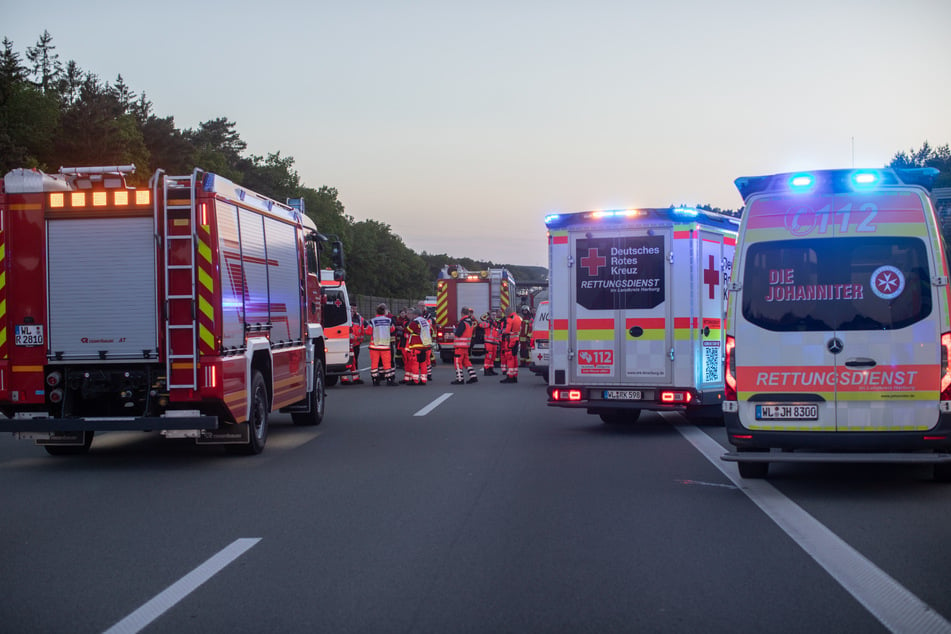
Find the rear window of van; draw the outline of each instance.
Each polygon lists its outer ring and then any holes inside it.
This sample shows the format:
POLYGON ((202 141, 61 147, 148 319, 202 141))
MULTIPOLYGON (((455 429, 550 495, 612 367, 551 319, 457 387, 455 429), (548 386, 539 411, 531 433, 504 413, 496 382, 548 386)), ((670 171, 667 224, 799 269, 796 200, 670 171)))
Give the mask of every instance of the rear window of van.
POLYGON ((350 313, 342 291, 333 289, 325 289, 325 301, 322 313, 323 327, 335 327, 347 324, 350 313))
POLYGON ((927 317, 932 312, 932 297, 926 244, 918 237, 863 237, 832 239, 799 239, 754 243, 748 248, 744 271, 742 313, 746 320, 769 331, 889 330, 903 328, 927 317))

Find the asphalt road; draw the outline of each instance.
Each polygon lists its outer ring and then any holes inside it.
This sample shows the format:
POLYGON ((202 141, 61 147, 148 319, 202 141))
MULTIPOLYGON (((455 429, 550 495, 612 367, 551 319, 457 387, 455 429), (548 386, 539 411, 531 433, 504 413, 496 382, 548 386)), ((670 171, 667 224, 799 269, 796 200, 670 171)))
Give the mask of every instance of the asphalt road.
POLYGON ((605 426, 593 415, 545 407, 544 382, 523 370, 518 385, 502 385, 492 376, 472 385, 450 386, 450 369, 442 365, 428 387, 337 386, 328 390, 327 417, 319 428, 294 428, 286 415, 274 416, 266 452, 256 457, 239 457, 150 434, 114 433, 97 437, 87 457, 53 457, 27 442, 0 435, 0 632, 171 632, 851 632, 951 630, 950 485, 932 483, 925 467, 887 466, 772 465, 769 484, 736 480, 735 467, 701 453, 726 443, 722 427, 693 427, 676 415, 646 415, 634 426, 605 426))

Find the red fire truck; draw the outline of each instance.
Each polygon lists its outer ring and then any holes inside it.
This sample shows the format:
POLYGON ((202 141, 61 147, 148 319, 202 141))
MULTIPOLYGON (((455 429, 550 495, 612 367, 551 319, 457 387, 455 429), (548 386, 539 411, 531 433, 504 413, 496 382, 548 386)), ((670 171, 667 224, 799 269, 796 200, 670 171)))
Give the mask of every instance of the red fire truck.
POLYGON ((194 438, 198 444, 224 444, 236 452, 256 454, 265 448, 270 412, 289 412, 295 425, 318 425, 324 415, 324 356, 318 252, 322 236, 302 211, 249 191, 220 176, 197 169, 191 175, 173 176, 157 170, 146 189, 127 186, 126 178, 135 166, 63 168, 56 175, 18 168, 5 175, 0 192, 0 410, 8 418, 0 421, 0 429, 41 444, 53 455, 87 452, 96 431, 157 430, 167 437, 194 438))
MULTIPOLYGON (((510 272, 504 268, 497 268, 478 271, 469 271, 460 265, 447 265, 441 272, 437 284, 436 307, 436 341, 442 361, 446 363, 452 363, 454 353, 453 349, 454 331, 460 319, 461 308, 465 306, 474 309, 474 317, 478 320, 481 315, 492 310, 498 311, 502 315, 506 313, 517 293, 516 283, 510 272)), ((482 329, 476 329, 471 347, 471 355, 480 356, 485 353, 482 329)))

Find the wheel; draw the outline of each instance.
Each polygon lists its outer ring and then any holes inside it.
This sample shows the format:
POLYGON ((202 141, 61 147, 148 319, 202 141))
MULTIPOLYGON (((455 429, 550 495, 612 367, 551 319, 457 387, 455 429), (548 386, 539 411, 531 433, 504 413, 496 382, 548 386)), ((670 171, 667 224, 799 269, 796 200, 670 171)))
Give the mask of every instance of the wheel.
POLYGON ((440 358, 443 363, 450 364, 453 362, 453 353, 448 353, 440 350, 440 358))
POLYGON ((951 463, 947 462, 933 464, 933 479, 937 482, 951 482, 951 463))
POLYGON ((763 479, 768 475, 769 462, 749 462, 739 461, 737 464, 740 476, 747 479, 763 479))
POLYGON ((689 409, 684 412, 684 417, 689 421, 697 425, 710 425, 723 426, 724 422, 722 410, 720 406, 712 407, 705 406, 694 409, 689 409))
POLYGON ((228 447, 234 452, 249 455, 260 454, 264 449, 266 443, 268 431, 268 419, 270 410, 266 385, 262 374, 258 371, 253 372, 251 384, 251 404, 248 422, 250 440, 247 445, 233 445, 228 447))
POLYGON ((84 431, 83 445, 44 445, 45 450, 51 455, 57 456, 76 455, 82 455, 88 453, 94 435, 94 431, 84 431))
MULTIPOLYGON (((309 408, 309 412, 292 413, 291 416, 293 424, 301 426, 315 426, 320 424, 323 418, 325 406, 325 397, 324 386, 327 379, 324 375, 324 370, 322 362, 319 359, 315 361, 314 370, 314 382, 313 391, 309 393, 308 400, 309 408)), ((332 379, 338 379, 335 375, 332 379)))
POLYGON ((618 410, 598 413, 603 423, 608 424, 615 424, 634 423, 639 417, 642 410, 636 409, 631 410, 618 410))
POLYGON ((325 384, 327 387, 331 387, 337 384, 339 377, 338 375, 334 375, 330 376, 325 376, 325 384))

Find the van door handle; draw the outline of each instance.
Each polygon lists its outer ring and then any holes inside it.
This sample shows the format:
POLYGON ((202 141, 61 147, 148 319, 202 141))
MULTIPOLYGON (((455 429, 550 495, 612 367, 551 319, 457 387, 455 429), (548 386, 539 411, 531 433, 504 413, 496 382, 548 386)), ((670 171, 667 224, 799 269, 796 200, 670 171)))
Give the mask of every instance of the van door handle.
POLYGON ((845 364, 847 367, 858 368, 869 368, 874 367, 878 364, 875 360, 867 358, 854 358, 846 361, 845 364))

